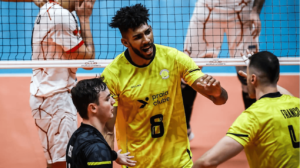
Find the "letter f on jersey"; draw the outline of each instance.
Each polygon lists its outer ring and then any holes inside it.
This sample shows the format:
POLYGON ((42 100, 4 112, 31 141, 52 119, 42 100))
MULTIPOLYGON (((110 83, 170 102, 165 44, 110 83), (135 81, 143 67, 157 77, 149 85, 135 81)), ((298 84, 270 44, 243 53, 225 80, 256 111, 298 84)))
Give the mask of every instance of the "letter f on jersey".
POLYGON ((139 100, 137 101, 143 104, 140 106, 140 108, 144 108, 148 103, 146 102, 144 102, 149 100, 148 96, 147 98, 146 96, 145 101, 143 100, 139 100))

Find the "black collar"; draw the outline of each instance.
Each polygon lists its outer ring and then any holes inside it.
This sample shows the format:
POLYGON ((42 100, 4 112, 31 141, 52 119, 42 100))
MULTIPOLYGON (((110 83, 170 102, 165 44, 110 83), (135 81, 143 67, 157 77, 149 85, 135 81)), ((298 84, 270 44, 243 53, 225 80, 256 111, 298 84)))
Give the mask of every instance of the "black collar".
POLYGON ((151 63, 154 59, 156 54, 156 48, 154 44, 153 47, 153 52, 154 54, 149 64, 147 65, 141 65, 143 66, 139 65, 136 65, 132 60, 129 54, 129 52, 127 48, 124 53, 124 54, 127 60, 133 65, 140 68, 146 67, 151 64, 151 63))
POLYGON ((97 133, 99 133, 99 136, 102 138, 104 138, 100 131, 96 129, 96 128, 92 126, 87 124, 81 123, 81 126, 80 127, 88 129, 91 129, 97 133))
POLYGON ((283 95, 279 92, 273 92, 275 93, 270 93, 266 94, 259 98, 261 99, 265 97, 273 98, 280 97, 283 95))

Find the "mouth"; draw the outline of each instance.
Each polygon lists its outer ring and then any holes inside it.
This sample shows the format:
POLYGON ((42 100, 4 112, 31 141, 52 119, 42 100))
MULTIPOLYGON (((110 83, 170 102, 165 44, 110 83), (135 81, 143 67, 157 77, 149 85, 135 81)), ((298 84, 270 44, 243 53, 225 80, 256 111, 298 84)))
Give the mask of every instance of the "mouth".
POLYGON ((144 48, 142 48, 142 51, 146 53, 147 55, 152 54, 153 50, 153 48, 151 44, 150 46, 148 46, 144 48))

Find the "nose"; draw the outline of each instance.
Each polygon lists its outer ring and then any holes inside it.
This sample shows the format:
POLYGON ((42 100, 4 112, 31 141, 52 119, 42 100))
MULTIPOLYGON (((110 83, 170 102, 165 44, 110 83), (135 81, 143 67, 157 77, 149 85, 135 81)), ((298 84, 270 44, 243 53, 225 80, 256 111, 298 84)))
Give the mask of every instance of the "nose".
POLYGON ((112 106, 115 102, 115 101, 111 96, 111 104, 112 106))
POLYGON ((151 42, 149 36, 145 35, 144 36, 143 44, 146 45, 150 43, 151 42))

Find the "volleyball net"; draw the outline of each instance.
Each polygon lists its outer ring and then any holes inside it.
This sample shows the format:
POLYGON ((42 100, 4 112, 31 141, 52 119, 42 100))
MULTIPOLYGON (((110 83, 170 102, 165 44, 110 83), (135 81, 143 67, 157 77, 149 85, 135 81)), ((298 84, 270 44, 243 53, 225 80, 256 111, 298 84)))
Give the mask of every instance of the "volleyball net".
MULTIPOLYGON (((140 3, 149 9, 150 17, 149 24, 153 27, 154 43, 176 48, 181 51, 188 49, 187 53, 191 52, 196 54, 192 57, 198 66, 243 66, 245 64, 240 55, 234 46, 247 42, 247 36, 251 36, 244 31, 250 18, 253 0, 223 0, 212 1, 208 0, 97 0, 95 3, 92 16, 90 17, 93 39, 95 47, 95 60, 36 60, 32 59, 32 32, 39 9, 33 2, 6 2, 0 1, 0 68, 18 68, 63 67, 105 67, 118 55, 127 49, 121 44, 121 35, 118 29, 113 29, 108 26, 112 18, 121 7, 132 5, 140 3)), ((260 13, 261 29, 257 43, 250 43, 245 47, 239 48, 240 50, 253 49, 259 51, 266 50, 272 52, 279 58, 281 65, 299 65, 299 0, 280 0, 276 1, 266 0, 260 13)))

